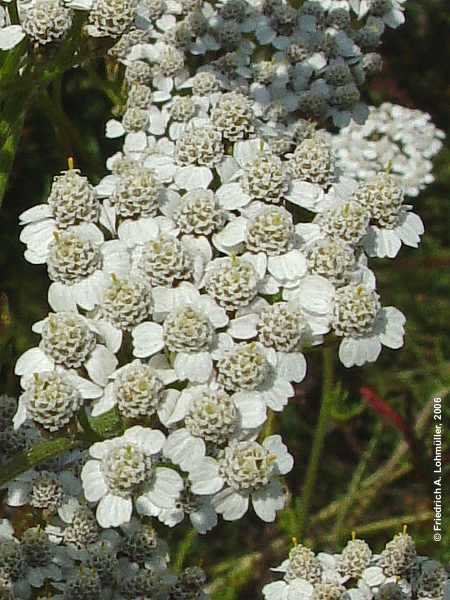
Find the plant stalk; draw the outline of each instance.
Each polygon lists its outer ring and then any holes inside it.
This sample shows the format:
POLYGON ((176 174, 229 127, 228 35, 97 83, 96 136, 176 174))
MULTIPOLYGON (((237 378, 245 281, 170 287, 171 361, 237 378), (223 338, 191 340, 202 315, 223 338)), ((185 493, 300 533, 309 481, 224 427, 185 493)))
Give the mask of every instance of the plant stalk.
POLYGON ((331 415, 331 410, 334 397, 333 391, 334 379, 334 348, 324 348, 323 353, 323 376, 321 406, 308 465, 300 505, 298 519, 298 538, 302 540, 308 528, 308 520, 313 496, 315 492, 317 481, 320 461, 326 435, 331 415))

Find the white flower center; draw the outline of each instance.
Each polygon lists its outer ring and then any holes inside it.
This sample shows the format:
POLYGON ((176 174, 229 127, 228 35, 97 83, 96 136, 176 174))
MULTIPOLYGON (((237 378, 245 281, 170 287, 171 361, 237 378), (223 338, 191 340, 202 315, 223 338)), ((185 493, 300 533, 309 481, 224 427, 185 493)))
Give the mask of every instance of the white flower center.
POLYGON ((103 459, 102 464, 102 469, 104 477, 110 491, 114 494, 124 497, 129 497, 138 490, 140 486, 150 479, 152 472, 152 459, 133 443, 124 443, 119 446, 114 446, 103 459))
POLYGON ((208 318, 199 312, 189 307, 180 310, 173 314, 168 316, 164 322, 163 329, 163 334, 166 345, 169 350, 173 352, 197 352, 210 349, 214 339, 214 328, 208 318))
POLYGON ((346 337, 360 337, 370 333, 378 313, 381 307, 378 294, 373 290, 366 288, 362 285, 354 285, 350 284, 336 291, 335 301, 332 318, 332 322, 336 335, 346 337))
POLYGON ((226 448, 220 463, 220 471, 226 482, 229 486, 236 490, 250 492, 268 484, 273 473, 276 457, 257 442, 251 441, 249 442, 238 442, 233 444, 226 448))

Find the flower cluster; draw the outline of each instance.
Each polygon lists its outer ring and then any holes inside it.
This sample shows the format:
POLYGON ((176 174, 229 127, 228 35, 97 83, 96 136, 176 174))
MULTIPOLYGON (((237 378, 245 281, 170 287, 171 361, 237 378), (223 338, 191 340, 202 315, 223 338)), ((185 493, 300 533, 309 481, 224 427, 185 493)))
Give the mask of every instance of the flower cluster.
MULTIPOLYGON (((281 412, 306 374, 305 352, 330 334, 340 339, 339 356, 344 365, 353 366, 376 360, 383 345, 398 349, 403 343, 404 316, 395 307, 383 307, 368 263, 368 256, 395 256, 402 242, 416 247, 422 230, 421 220, 403 204, 403 190, 391 175, 381 172, 363 185, 340 174, 329 136, 308 121, 268 123, 253 92, 243 84, 232 91, 218 66, 192 75, 186 71, 183 50, 170 45, 147 13, 141 15, 156 43, 127 31, 118 41, 129 93, 124 118, 107 123, 107 135, 124 137, 122 150, 106 161, 110 173, 94 188, 71 163, 68 170, 55 177, 47 203, 32 207, 20 216, 27 261, 46 265, 51 283, 47 297, 53 312, 32 327, 41 340, 18 359, 15 369, 23 388, 14 418, 15 429, 31 424, 47 432, 68 431, 109 412, 119 423, 115 437, 92 444, 80 465, 83 493, 102 528, 119 527, 136 516, 153 517, 173 527, 187 516, 202 534, 215 526, 218 514, 227 520, 240 519, 251 505, 262 520, 273 521, 287 498, 280 478, 292 469, 293 460, 279 436, 260 437, 269 410, 281 412)), ((92 27, 109 27, 108 6, 99 1, 89 14, 92 27)), ((221 19, 234 24, 230 15, 248 15, 248 5, 228 4, 219 9, 221 19)), ((316 14, 311 3, 303 4, 301 19, 316 23, 326 16, 326 9, 316 14)), ((122 3, 124 21, 128 22, 135 3, 122 3)), ((166 15, 166 22, 178 23, 176 15, 166 15)))
POLYGON ((27 599, 31 597, 50 598, 57 600, 89 600, 101 596, 109 600, 134 600, 145 597, 161 600, 208 600, 209 596, 204 592, 206 576, 200 567, 187 567, 176 575, 168 569, 169 557, 167 544, 160 538, 149 524, 133 521, 118 530, 106 529, 99 535, 95 527, 95 520, 87 507, 68 505, 59 508, 62 522, 71 519, 71 525, 62 529, 53 526, 27 528, 18 537, 8 519, 0 520, 0 593, 2 598, 27 599))
POLYGON ((449 574, 439 562, 417 555, 413 539, 405 531, 396 535, 386 545, 381 554, 375 554, 364 540, 353 537, 340 553, 332 554, 322 552, 317 555, 308 548, 300 544, 294 546, 289 553, 289 558, 278 567, 271 570, 283 574, 283 580, 267 584, 263 589, 263 594, 266 600, 281 600, 287 598, 301 598, 305 600, 337 600, 344 598, 351 600, 442 600, 450 591, 450 581, 449 574))
MULTIPOLYGON (((406 0, 338 0, 308 0, 296 9, 286 0, 226 0, 217 4, 203 0, 193 2, 152 0, 19 0, 18 5, 19 24, 11 20, 9 12, 5 11, 0 32, 0 49, 9 50, 26 38, 35 44, 46 45, 59 41, 69 33, 75 12, 85 13, 83 35, 113 40, 112 54, 129 64, 128 81, 139 84, 152 82, 155 88, 155 99, 168 99, 176 89, 190 87, 197 90, 203 86, 231 90, 244 90, 254 103, 259 117, 270 123, 294 123, 300 115, 321 120, 331 118, 337 127, 345 126, 352 120, 362 124, 367 117, 367 107, 361 100, 360 89, 367 79, 382 68, 382 60, 378 52, 385 27, 395 28, 404 22, 403 5, 406 0), (203 76, 198 80, 193 80, 200 72, 203 76), (189 66, 194 63, 196 69, 192 72, 189 66), (128 52, 135 45, 134 53, 128 52)), ((131 131, 142 126, 147 118, 140 107, 132 105, 127 111, 122 125, 131 131)), ((186 105, 176 110, 181 115, 186 114, 186 105)))
POLYGON ((445 136, 444 132, 435 127, 429 114, 389 103, 383 103, 379 108, 371 107, 368 118, 363 126, 350 125, 342 129, 333 138, 333 146, 339 168, 344 174, 361 182, 366 182, 375 176, 380 170, 387 169, 396 176, 406 196, 415 197, 428 185, 434 181, 432 158, 440 151, 445 136))
MULTIPOLYGON (((279 435, 266 435, 269 411, 282 412, 307 373, 306 355, 312 346, 337 342, 340 361, 348 368, 377 360, 383 346, 396 350, 403 345, 405 317, 396 307, 382 305, 369 258, 396 256, 402 244, 417 248, 424 225, 404 199, 428 180, 429 163, 410 181, 420 157, 428 161, 438 149, 442 135, 426 119, 385 105, 359 130, 351 122, 364 124, 369 112, 359 96, 366 79, 382 67, 378 50, 384 29, 402 24, 405 0, 305 0, 298 9, 285 0, 24 0, 0 10, 0 51, 22 45, 51 46, 72 33, 72 21, 88 48, 99 37, 123 74, 126 103, 106 125, 106 137, 122 139, 121 149, 107 160, 108 174, 95 187, 73 165, 55 177, 47 200, 20 215, 26 260, 48 269, 50 314, 32 326, 40 341, 18 358, 15 368, 23 390, 18 401, 0 396, 0 456, 10 458, 34 439, 45 440, 56 433, 79 447, 18 476, 3 487, 8 507, 32 507, 41 525, 17 533, 7 520, 0 522, 0 597, 27 599, 41 592, 59 600, 94 600, 100 593, 113 600, 206 600, 204 572, 193 567, 175 576, 167 570, 168 550, 152 528, 156 521, 173 528, 186 518, 201 535, 209 532, 221 518, 238 521, 251 508, 264 522, 273 522, 288 498, 282 477, 293 469, 293 458, 279 435), (347 130, 334 137, 318 126, 328 121, 347 130)), ((440 600, 448 578, 441 566, 418 557, 406 531, 390 541, 379 556, 362 540, 352 539, 340 555, 316 554, 297 544, 279 569, 285 578, 263 588, 267 600, 301 597, 305 600, 440 600)))

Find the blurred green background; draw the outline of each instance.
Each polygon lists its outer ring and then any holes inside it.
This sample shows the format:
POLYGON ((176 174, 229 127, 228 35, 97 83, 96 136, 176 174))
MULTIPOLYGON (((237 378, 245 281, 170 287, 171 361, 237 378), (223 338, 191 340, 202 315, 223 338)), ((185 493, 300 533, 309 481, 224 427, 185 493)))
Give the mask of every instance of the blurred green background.
MULTIPOLYGON (((433 396, 443 397, 446 425, 444 457, 449 460, 449 418, 450 250, 449 246, 450 146, 450 140, 435 161, 436 181, 416 200, 417 210, 425 222, 426 232, 419 250, 404 248, 395 262, 380 259, 373 262, 384 304, 398 306, 408 317, 406 345, 402 351, 384 350, 377 364, 353 369, 336 366, 333 385, 335 396, 332 422, 327 435, 307 531, 300 541, 309 543, 315 549, 329 550, 342 546, 354 530, 378 549, 407 522, 420 552, 446 562, 450 561, 450 475, 448 465, 445 477, 447 484, 447 528, 440 543, 434 542, 431 520, 432 498, 432 473, 431 450, 433 424, 430 406, 433 396), (361 398, 360 387, 369 387, 403 418, 410 432, 407 443, 401 430, 361 398), (423 423, 417 434, 413 432, 419 414, 423 423)), ((36 342, 30 326, 47 313, 46 294, 48 282, 44 267, 29 265, 23 258, 23 247, 18 240, 18 214, 33 205, 45 201, 53 175, 66 168, 67 155, 73 153, 77 165, 96 183, 104 173, 104 161, 120 144, 104 138, 103 129, 113 107, 110 95, 99 89, 98 80, 102 68, 99 63, 97 73, 75 70, 65 75, 61 87, 64 110, 74 129, 55 126, 44 106, 35 106, 28 116, 5 200, 0 212, 0 298, 2 319, 0 323, 0 393, 18 394, 18 383, 11 372, 17 356, 36 342)), ((222 524, 207 538, 195 537, 187 527, 169 532, 177 564, 203 562, 213 582, 214 597, 223 600, 257 597, 262 584, 270 580, 269 568, 283 560, 297 531, 300 494, 320 405, 321 387, 321 352, 310 355, 308 377, 282 416, 276 416, 267 428, 282 433, 297 461, 288 483, 292 495, 296 497, 274 525, 264 525, 251 514, 237 524, 222 524)), ((448 133, 450 121, 450 86, 446 69, 450 63, 450 13, 447 0, 408 0, 407 23, 401 30, 386 33, 384 46, 385 68, 366 98, 375 105, 387 100, 429 112, 436 125, 448 133)))

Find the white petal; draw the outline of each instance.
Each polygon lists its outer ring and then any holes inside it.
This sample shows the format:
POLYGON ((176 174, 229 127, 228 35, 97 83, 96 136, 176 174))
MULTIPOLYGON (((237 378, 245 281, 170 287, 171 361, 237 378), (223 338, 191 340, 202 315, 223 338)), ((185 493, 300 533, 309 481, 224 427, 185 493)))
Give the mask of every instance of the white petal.
POLYGON ((288 586, 287 582, 281 581, 277 581, 269 584, 263 587, 262 592, 266 600, 287 600, 288 586))
POLYGON ((120 224, 118 228, 118 235, 121 241, 125 242, 127 246, 131 248, 137 244, 144 243, 156 239, 159 232, 159 228, 156 221, 152 218, 148 218, 135 221, 127 219, 120 224))
POLYGON ((106 321, 98 320, 89 320, 89 324, 90 328, 100 335, 108 349, 115 354, 120 349, 122 342, 122 332, 111 324, 106 321))
POLYGON ((28 503, 30 499, 29 493, 30 489, 30 484, 25 482, 17 481, 12 481, 8 486, 8 490, 6 500, 6 504, 13 507, 17 507, 22 506, 28 503))
POLYGON ((304 378, 306 374, 306 361, 303 355, 299 352, 289 353, 279 352, 277 355, 278 359, 277 364, 277 372, 279 376, 291 382, 300 383, 304 378))
POLYGON ((234 148, 233 155, 236 161, 242 166, 251 161, 255 160, 260 155, 263 148, 263 144, 261 140, 257 139, 251 139, 253 140, 242 141, 235 143, 234 148))
POLYGON ((81 478, 83 486, 84 494, 87 500, 91 502, 96 502, 106 494, 107 494, 108 490, 107 486, 103 478, 100 461, 94 460, 89 460, 83 467, 81 473, 81 478))
POLYGON ((204 457, 202 460, 198 460, 189 470, 189 478, 191 482, 191 488, 193 493, 201 495, 209 495, 218 491, 222 488, 224 483, 219 474, 219 467, 217 461, 210 457, 204 457))
POLYGON ((249 500, 247 496, 244 496, 236 492, 230 488, 226 488, 226 489, 218 493, 212 500, 213 505, 217 513, 221 514, 225 520, 232 521, 240 519, 248 511, 249 500))
POLYGON ((349 367, 356 365, 357 366, 361 366, 367 362, 374 362, 380 353, 381 349, 381 344, 377 337, 372 337, 368 338, 359 338, 361 339, 347 338, 343 339, 339 347, 339 358, 344 366, 349 367))
POLYGON ((199 533, 204 534, 213 529, 217 524, 217 515, 215 511, 210 504, 205 504, 196 510, 190 513, 190 518, 191 522, 194 527, 199 533))
POLYGON ((381 258, 385 257, 394 258, 398 253, 401 247, 401 241, 395 230, 381 229, 372 225, 369 229, 368 234, 363 239, 364 247, 369 256, 376 256, 381 258))
POLYGON ((175 178, 175 183, 180 189, 191 190, 199 188, 207 188, 213 179, 213 175, 210 169, 206 167, 199 167, 189 166, 178 169, 175 178))
POLYGON ((100 271, 96 271, 84 280, 80 281, 72 286, 72 293, 73 297, 79 306, 87 310, 92 310, 95 306, 100 304, 102 299, 103 293, 107 286, 107 282, 105 274, 100 271))
POLYGON ((91 413, 93 417, 103 414, 107 412, 113 408, 117 403, 117 399, 114 393, 113 388, 113 383, 106 386, 103 396, 102 396, 97 400, 93 402, 91 413))
POLYGON ((232 320, 229 325, 228 332, 231 336, 237 339, 250 339, 257 336, 257 325, 260 319, 258 314, 249 314, 232 320))
POLYGON ((150 500, 153 503, 160 508, 169 508, 174 507, 175 501, 179 496, 184 487, 183 479, 181 477, 175 470, 164 467, 156 467, 155 473, 151 488, 145 494, 150 500))
POLYGON ((271 274, 281 282, 294 280, 300 278, 306 273, 307 267, 307 261, 303 254, 298 250, 293 250, 284 255, 269 257, 268 262, 268 269, 271 274))
POLYGON ((63 311, 73 312, 77 310, 77 305, 70 287, 58 282, 52 283, 48 291, 48 301, 50 305, 56 312, 63 311))
POLYGON ((294 204, 312 211, 316 211, 319 203, 322 201, 324 194, 323 190, 318 185, 303 181, 294 181, 288 194, 287 195, 287 199, 294 204))
POLYGON ((21 376, 28 376, 34 373, 39 373, 47 371, 51 371, 54 369, 55 365, 54 361, 43 352, 39 347, 35 347, 28 350, 20 356, 15 365, 15 374, 21 376))
POLYGON ((163 452, 174 464, 180 465, 183 470, 189 470, 191 466, 201 460, 205 454, 206 449, 204 441, 199 438, 195 438, 185 429, 180 429, 170 434, 165 442, 163 452))
POLYGON ((404 330, 404 325, 406 321, 404 314, 394 307, 384 307, 381 312, 383 319, 384 328, 381 334, 379 334, 379 338, 382 344, 393 349, 397 349, 403 346, 404 330))
POLYGON ((66 372, 65 376, 69 381, 81 394, 84 399, 92 399, 99 398, 102 394, 103 391, 101 387, 92 382, 87 379, 80 377, 75 371, 71 370, 66 372))
POLYGON ((120 137, 125 134, 125 130, 121 122, 114 119, 110 119, 106 124, 106 132, 105 134, 107 138, 115 138, 120 137))
POLYGON ((96 513, 97 520, 101 527, 105 528, 112 527, 117 527, 130 521, 133 507, 131 498, 124 498, 108 494, 99 502, 96 513))
POLYGON ((242 217, 238 217, 227 224, 219 233, 215 234, 213 238, 214 244, 218 249, 227 248, 231 248, 245 241, 245 234, 247 221, 248 220, 242 217))
POLYGON ((124 144, 123 149, 125 153, 132 152, 142 152, 146 149, 147 145, 147 137, 145 132, 140 131, 136 133, 130 133, 126 135, 124 144))
POLYGON ((25 35, 24 31, 20 25, 9 25, 11 26, 4 27, 0 29, 0 50, 10 50, 18 44, 24 39, 25 35))
POLYGON ((136 357, 146 357, 155 354, 164 348, 163 329, 161 325, 154 323, 145 322, 137 326, 132 332, 133 344, 133 352, 136 357))
POLYGON ((135 506, 138 513, 143 515, 150 516, 158 516, 162 508, 156 506, 150 499, 147 495, 143 495, 138 497, 135 501, 135 506))
POLYGON ((274 481, 269 484, 252 495, 252 504, 257 515, 265 522, 273 522, 276 517, 276 512, 284 507, 285 501, 285 495, 280 483, 278 481, 274 481))
POLYGON ((228 183, 221 186, 216 193, 216 197, 219 204, 222 208, 229 210, 234 210, 242 207, 246 205, 250 202, 250 197, 242 191, 242 189, 239 183, 228 183))
POLYGON ((233 395, 233 399, 239 411, 241 418, 241 426, 245 429, 252 429, 258 427, 264 423, 267 417, 266 405, 257 397, 250 397, 244 392, 239 392, 233 395))
POLYGON ((40 221, 44 219, 50 219, 52 216, 52 210, 48 204, 40 204, 36 205, 20 214, 19 218, 21 224, 32 223, 36 221, 40 221))
POLYGON ((114 274, 120 277, 125 277, 129 274, 130 268, 130 264, 129 255, 126 246, 122 241, 116 240, 112 240, 105 243, 102 247, 102 253, 104 258, 103 267, 103 271, 108 274, 114 274))
POLYGON ((101 197, 106 197, 111 196, 114 192, 116 188, 118 181, 118 176, 114 175, 106 175, 99 183, 95 188, 97 193, 101 197))
POLYGON ((287 446, 283 443, 280 435, 272 435, 265 439, 262 445, 268 450, 277 456, 277 463, 278 469, 281 474, 285 474, 291 471, 294 463, 292 455, 288 454, 287 446))
POLYGON ((166 439, 164 434, 160 430, 151 429, 140 426, 135 426, 126 430, 124 434, 124 438, 135 443, 145 452, 149 454, 157 454, 162 448, 166 439))
POLYGON ((91 379, 96 383, 103 386, 108 382, 109 377, 114 371, 118 365, 118 361, 115 355, 103 345, 97 345, 96 347, 85 364, 86 369, 91 379))
POLYGON ((327 314, 330 310, 334 295, 334 289, 331 283, 326 279, 320 276, 307 276, 302 281, 299 287, 295 298, 299 305, 306 310, 316 314, 327 314))
POLYGON ((178 353, 175 359, 174 368, 180 380, 188 380, 195 383, 202 383, 207 381, 211 375, 213 366, 211 354, 205 351, 206 352, 188 353, 178 353))
POLYGON ((20 235, 20 240, 32 249, 42 253, 47 251, 48 245, 54 240, 54 233, 56 230, 56 225, 54 219, 46 219, 35 221, 25 226, 20 235))

